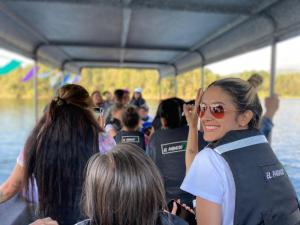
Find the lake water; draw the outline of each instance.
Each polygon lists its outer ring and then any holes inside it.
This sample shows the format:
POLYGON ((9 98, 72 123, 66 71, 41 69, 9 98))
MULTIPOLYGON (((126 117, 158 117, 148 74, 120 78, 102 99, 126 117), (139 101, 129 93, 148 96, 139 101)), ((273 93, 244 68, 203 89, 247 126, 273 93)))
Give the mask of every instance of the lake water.
MULTIPOLYGON (((22 148, 26 139, 26 138, 33 126, 34 122, 32 101, 26 100, 19 101, 11 100, 0 100, 0 183, 2 183, 9 175, 15 164, 16 159, 19 152, 22 148)), ((274 119, 275 126, 273 130, 272 139, 272 145, 275 152, 278 157, 284 165, 296 189, 299 197, 300 195, 300 114, 300 99, 292 99, 288 100, 281 100, 280 108, 274 119)), ((154 114, 157 101, 149 101, 152 116, 154 114)), ((41 111, 47 102, 41 102, 39 106, 41 111)))

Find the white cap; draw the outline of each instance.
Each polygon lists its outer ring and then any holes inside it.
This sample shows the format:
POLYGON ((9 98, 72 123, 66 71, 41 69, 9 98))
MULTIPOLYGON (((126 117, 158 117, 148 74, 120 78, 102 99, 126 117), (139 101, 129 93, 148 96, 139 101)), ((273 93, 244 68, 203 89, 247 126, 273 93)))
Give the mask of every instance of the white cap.
POLYGON ((136 88, 135 87, 134 92, 141 93, 142 93, 142 88, 136 88))

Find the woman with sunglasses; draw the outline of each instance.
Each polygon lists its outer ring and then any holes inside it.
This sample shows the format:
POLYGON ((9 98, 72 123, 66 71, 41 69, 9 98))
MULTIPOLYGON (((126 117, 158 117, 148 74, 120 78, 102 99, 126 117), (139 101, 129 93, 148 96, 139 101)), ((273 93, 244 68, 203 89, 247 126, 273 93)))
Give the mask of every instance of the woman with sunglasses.
POLYGON ((196 196, 196 213, 198 225, 235 225, 240 224, 247 225, 254 224, 291 225, 299 224, 300 218, 298 200, 294 189, 283 167, 276 157, 266 139, 257 129, 262 111, 261 105, 255 89, 246 81, 236 78, 226 78, 214 82, 208 86, 207 90, 203 93, 199 91, 196 100, 195 107, 185 105, 184 110, 189 126, 188 146, 186 153, 186 164, 188 172, 180 188, 196 196), (198 115, 200 119, 204 132, 204 139, 211 143, 196 155, 197 127, 198 115))

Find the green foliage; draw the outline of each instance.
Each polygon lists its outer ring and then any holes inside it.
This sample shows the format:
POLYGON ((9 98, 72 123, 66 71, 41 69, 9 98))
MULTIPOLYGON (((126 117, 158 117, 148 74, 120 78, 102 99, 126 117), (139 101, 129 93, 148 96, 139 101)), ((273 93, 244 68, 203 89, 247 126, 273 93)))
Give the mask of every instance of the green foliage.
MULTIPOLYGON (((201 78, 200 69, 193 70, 176 77, 169 77, 159 80, 159 76, 157 71, 151 70, 125 69, 84 69, 79 84, 87 88, 89 92, 96 90, 102 92, 107 90, 112 92, 117 88, 126 88, 132 92, 137 86, 143 88, 143 96, 148 99, 156 99, 177 96, 186 99, 190 99, 194 98, 196 91, 201 85, 201 78)), ((0 77, 0 98, 33 98, 33 80, 22 83, 21 80, 31 68, 30 66, 25 68, 20 68, 5 76, 0 77)), ((276 81, 275 91, 282 97, 300 97, 300 73, 294 74, 277 74, 276 81)), ((246 80, 254 73, 258 73, 262 75, 264 79, 264 83, 259 90, 259 95, 262 97, 269 95, 269 90, 270 80, 268 72, 264 71, 246 71, 239 74, 232 74, 228 76, 239 77, 246 80)), ((38 94, 40 98, 51 98, 56 91, 50 85, 50 78, 38 79, 38 94)), ((205 87, 215 80, 222 78, 220 75, 214 73, 206 68, 205 73, 205 87)), ((43 73, 51 70, 45 66, 39 65, 40 68, 39 73, 43 73)))

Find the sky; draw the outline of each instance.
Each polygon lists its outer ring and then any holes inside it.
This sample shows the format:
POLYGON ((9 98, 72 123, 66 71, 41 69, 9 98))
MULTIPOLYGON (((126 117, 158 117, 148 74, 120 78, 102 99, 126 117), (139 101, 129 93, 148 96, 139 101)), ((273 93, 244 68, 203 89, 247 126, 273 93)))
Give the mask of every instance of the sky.
MULTIPOLYGON (((271 47, 266 47, 261 49, 244 54, 221 61, 220 62, 208 65, 207 68, 211 69, 214 72, 223 75, 242 72, 246 70, 263 70, 270 71, 271 53, 271 47)), ((300 71, 300 35, 298 37, 281 42, 277 44, 277 48, 276 71, 300 71)))
POLYGON ((12 52, 7 51, 4 49, 0 48, 0 67, 3 66, 8 63, 13 59, 16 60, 21 61, 23 66, 25 66, 29 64, 33 64, 34 61, 33 60, 20 55, 12 52))
MULTIPOLYGON (((271 48, 267 47, 252 52, 241 55, 222 61, 207 66, 210 70, 221 75, 225 75, 233 73, 237 73, 242 72, 246 70, 263 70, 270 71, 271 48)), ((277 44, 277 53, 276 68, 277 72, 280 71, 300 71, 300 36, 277 44)), ((33 64, 32 60, 0 48, 0 67, 6 64, 12 59, 14 59, 22 61, 24 67, 28 64, 33 64)))

